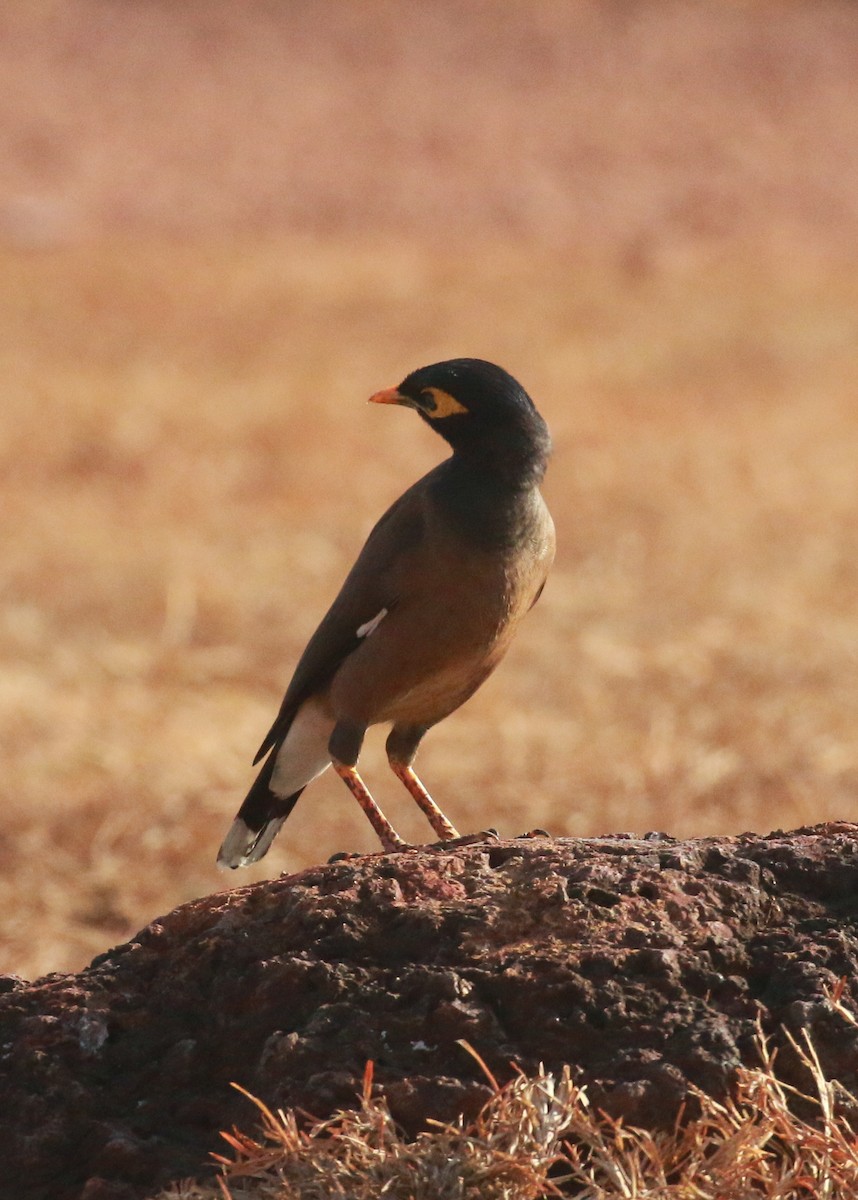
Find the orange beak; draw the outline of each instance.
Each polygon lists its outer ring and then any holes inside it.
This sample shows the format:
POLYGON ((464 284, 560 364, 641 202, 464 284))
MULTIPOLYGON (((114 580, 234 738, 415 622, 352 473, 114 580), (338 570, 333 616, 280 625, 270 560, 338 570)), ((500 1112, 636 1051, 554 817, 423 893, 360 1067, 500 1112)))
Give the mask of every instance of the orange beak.
POLYGON ((396 387, 391 387, 378 391, 369 398, 369 402, 373 403, 388 404, 409 404, 410 402, 400 393, 396 387))

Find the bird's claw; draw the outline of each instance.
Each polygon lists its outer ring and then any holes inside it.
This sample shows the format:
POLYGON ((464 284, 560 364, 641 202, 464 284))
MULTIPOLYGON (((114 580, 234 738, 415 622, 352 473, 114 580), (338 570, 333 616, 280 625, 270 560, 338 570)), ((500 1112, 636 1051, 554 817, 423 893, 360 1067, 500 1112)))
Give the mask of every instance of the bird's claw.
POLYGON ((499 841, 499 833, 494 827, 480 832, 464 835, 442 841, 435 844, 437 848, 445 851, 452 850, 488 841, 499 841))

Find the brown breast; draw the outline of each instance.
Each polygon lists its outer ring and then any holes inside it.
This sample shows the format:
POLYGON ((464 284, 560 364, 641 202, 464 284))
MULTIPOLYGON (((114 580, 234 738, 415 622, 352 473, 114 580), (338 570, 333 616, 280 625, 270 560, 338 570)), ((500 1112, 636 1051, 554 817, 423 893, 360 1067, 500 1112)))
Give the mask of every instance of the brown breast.
POLYGON ((540 495, 534 489, 520 538, 508 549, 483 551, 451 535, 448 527, 431 528, 418 548, 398 564, 388 611, 354 653, 342 664, 331 685, 329 700, 334 716, 367 725, 388 721, 429 726, 442 719, 467 699, 493 670, 506 651, 517 626, 540 592, 554 556, 554 526, 540 495))

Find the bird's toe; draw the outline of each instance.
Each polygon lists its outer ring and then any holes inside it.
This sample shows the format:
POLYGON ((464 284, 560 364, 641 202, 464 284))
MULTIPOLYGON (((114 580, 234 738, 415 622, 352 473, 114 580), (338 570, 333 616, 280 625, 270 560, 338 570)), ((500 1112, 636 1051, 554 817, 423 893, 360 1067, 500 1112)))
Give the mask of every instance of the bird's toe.
POLYGON ((433 844, 433 848, 447 851, 485 842, 492 842, 500 840, 498 831, 494 827, 480 832, 459 836, 455 838, 443 840, 433 844))

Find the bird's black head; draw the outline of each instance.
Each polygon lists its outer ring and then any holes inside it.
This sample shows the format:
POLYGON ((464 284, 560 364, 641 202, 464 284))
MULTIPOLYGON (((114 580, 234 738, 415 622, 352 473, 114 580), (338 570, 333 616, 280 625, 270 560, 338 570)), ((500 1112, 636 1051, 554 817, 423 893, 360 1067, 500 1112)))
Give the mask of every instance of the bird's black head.
POLYGON ((398 386, 375 394, 371 399, 375 402, 400 404, 416 409, 422 418, 452 446, 455 455, 485 467, 517 476, 523 484, 537 482, 544 472, 551 445, 547 427, 524 388, 501 367, 482 359, 460 358, 433 364, 410 373, 398 386))

